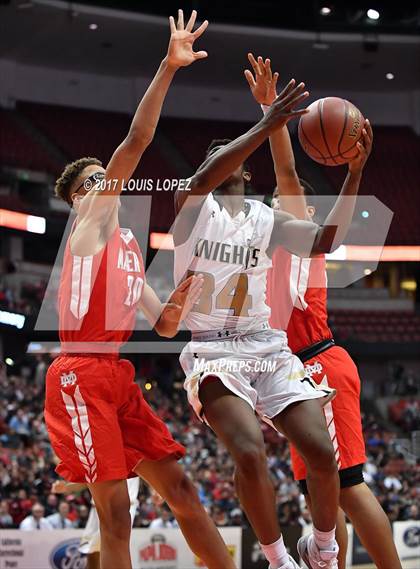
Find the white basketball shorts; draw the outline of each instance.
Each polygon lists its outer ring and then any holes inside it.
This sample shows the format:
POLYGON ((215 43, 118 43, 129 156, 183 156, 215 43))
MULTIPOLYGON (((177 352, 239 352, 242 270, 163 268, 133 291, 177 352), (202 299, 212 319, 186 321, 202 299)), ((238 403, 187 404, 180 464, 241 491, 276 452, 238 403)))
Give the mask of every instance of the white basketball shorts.
POLYGON ((275 417, 290 405, 296 402, 319 398, 322 406, 329 402, 335 395, 335 391, 329 388, 321 389, 318 385, 306 376, 302 362, 293 354, 288 346, 286 332, 269 329, 252 333, 242 334, 220 340, 192 341, 187 344, 180 355, 180 362, 186 376, 184 386, 187 392, 189 401, 199 418, 205 420, 199 396, 199 386, 206 377, 215 376, 233 393, 244 400, 267 422, 272 425, 271 419, 275 417))

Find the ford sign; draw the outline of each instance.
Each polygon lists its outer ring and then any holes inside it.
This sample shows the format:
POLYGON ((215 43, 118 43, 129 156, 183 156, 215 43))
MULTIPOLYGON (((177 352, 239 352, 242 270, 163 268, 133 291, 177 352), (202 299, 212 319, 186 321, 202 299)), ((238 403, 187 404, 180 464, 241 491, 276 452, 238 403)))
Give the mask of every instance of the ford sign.
POLYGON ((78 549, 80 542, 80 538, 73 538, 59 543, 53 550, 50 555, 50 564, 53 569, 85 569, 86 565, 86 557, 80 553, 78 549))

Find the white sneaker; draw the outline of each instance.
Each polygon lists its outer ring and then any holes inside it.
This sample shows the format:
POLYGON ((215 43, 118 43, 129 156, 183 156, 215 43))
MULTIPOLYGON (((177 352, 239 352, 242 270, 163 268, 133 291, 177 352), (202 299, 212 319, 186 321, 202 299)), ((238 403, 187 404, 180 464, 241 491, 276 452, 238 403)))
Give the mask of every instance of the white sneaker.
MULTIPOLYGON (((300 569, 300 567, 293 558, 293 557, 289 555, 289 561, 285 564, 284 564, 280 567, 277 569, 300 569)), ((270 564, 268 569, 272 569, 272 567, 270 564)))
POLYGON ((298 552, 308 569, 338 569, 337 557, 338 551, 338 545, 335 545, 334 550, 320 550, 315 542, 314 536, 311 534, 306 536, 301 537, 298 542, 297 547, 298 552))

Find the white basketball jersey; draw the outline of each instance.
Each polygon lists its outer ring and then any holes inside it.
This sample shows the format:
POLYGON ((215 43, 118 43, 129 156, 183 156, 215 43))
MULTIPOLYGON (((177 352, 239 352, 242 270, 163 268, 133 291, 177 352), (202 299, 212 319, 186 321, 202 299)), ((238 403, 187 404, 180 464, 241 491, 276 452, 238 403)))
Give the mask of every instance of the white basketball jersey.
POLYGON ((266 253, 270 240, 274 221, 273 211, 263 203, 255 200, 245 200, 246 209, 233 218, 209 193, 203 204, 195 224, 187 241, 175 248, 174 277, 176 284, 191 274, 203 273, 204 277, 203 291, 200 300, 185 319, 186 326, 193 332, 228 329, 249 330, 257 327, 270 318, 270 309, 266 303, 266 282, 267 270, 272 266, 271 260, 266 253))

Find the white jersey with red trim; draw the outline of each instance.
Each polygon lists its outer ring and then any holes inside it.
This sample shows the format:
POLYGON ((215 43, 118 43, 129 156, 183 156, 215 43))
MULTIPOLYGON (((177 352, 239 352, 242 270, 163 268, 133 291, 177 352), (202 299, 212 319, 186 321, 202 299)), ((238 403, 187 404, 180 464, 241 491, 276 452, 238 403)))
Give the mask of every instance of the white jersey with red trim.
POLYGON ((188 239, 182 244, 175 247, 174 277, 176 285, 190 274, 202 273, 204 277, 204 286, 200 300, 186 318, 185 323, 192 332, 228 329, 245 330, 253 329, 266 322, 270 316, 270 310, 265 301, 267 272, 271 265, 271 260, 266 252, 270 241, 274 220, 273 210, 257 200, 246 199, 244 210, 233 218, 227 211, 210 193, 203 203, 194 226, 188 239))

